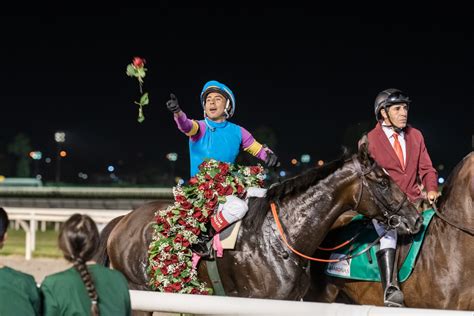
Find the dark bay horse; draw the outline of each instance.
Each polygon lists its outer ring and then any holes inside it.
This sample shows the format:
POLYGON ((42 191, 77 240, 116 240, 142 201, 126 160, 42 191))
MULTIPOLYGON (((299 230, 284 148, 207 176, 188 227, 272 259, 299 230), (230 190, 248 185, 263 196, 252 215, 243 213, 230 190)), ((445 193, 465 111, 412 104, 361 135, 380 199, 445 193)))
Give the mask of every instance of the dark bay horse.
MULTIPOLYGON (((400 287, 404 293, 406 306, 416 308, 474 310, 474 158, 474 152, 470 152, 453 170, 443 188, 442 195, 438 203, 439 215, 434 217, 428 227, 423 244, 411 275, 400 287)), ((380 283, 358 281, 328 276, 323 273, 325 265, 317 263, 311 265, 312 284, 305 300, 325 302, 338 302, 383 306, 383 297, 380 283)), ((408 245, 399 245, 399 250, 402 254, 407 252, 408 245)))
MULTIPOLYGON (((350 209, 358 210, 370 218, 374 217, 384 220, 397 218, 400 231, 415 233, 420 229, 422 219, 415 208, 381 168, 369 157, 366 146, 361 146, 359 152, 350 157, 346 154, 341 158, 318 168, 311 169, 300 175, 273 186, 267 192, 266 197, 250 199, 248 212, 242 223, 235 249, 231 251, 226 251, 223 258, 216 258, 223 286, 227 294, 231 296, 296 300, 302 298, 310 284, 309 261, 293 253, 283 244, 270 210, 270 202, 275 202, 278 206, 279 217, 287 239, 291 246, 306 254, 312 254, 340 214, 350 209)), ((152 237, 151 225, 154 220, 154 213, 165 206, 158 203, 150 203, 139 207, 122 218, 117 219, 108 224, 103 230, 101 256, 97 261, 102 264, 107 256, 112 266, 125 274, 131 289, 147 290, 147 249, 152 237)), ((210 286, 205 260, 198 266, 198 277, 210 286)))

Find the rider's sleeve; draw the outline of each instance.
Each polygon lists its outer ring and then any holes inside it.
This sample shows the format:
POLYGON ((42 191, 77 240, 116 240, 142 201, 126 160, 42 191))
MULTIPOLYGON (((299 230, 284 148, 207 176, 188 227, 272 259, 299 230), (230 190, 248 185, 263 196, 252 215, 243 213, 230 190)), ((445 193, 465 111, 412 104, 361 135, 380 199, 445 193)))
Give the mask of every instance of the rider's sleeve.
POLYGON ((178 116, 174 116, 174 119, 176 123, 179 130, 185 134, 190 137, 196 135, 199 131, 199 126, 198 122, 194 120, 188 119, 185 113, 181 111, 178 116))
POLYGON ((438 175, 436 170, 433 166, 422 135, 420 133, 421 139, 421 145, 419 163, 419 175, 421 180, 427 191, 438 191, 438 175))
POLYGON ((241 127, 242 139, 241 148, 245 151, 262 160, 262 161, 266 161, 267 157, 267 154, 262 145, 258 142, 255 139, 245 128, 241 127))

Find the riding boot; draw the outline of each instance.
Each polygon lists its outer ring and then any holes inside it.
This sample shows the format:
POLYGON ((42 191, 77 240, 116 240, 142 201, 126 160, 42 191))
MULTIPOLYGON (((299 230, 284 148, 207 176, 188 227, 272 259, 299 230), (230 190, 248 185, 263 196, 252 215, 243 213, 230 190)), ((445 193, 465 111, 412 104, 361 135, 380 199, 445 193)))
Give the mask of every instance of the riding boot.
POLYGON ((213 227, 209 221, 206 225, 207 232, 202 231, 198 236, 197 243, 192 245, 191 250, 197 254, 202 258, 200 259, 209 260, 214 260, 214 255, 212 247, 212 239, 216 233, 215 229, 213 227))
POLYGON ((398 273, 394 273, 395 254, 396 249, 390 248, 380 250, 376 253, 378 265, 379 267, 384 297, 384 305, 388 307, 404 307, 404 296, 399 286, 398 281, 398 273))

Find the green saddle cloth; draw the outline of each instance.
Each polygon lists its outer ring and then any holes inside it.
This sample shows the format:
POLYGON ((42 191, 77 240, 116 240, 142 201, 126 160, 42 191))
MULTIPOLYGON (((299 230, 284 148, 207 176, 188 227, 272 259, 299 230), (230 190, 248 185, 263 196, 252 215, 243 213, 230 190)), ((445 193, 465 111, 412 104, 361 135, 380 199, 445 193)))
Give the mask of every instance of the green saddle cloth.
MULTIPOLYGON (((376 281, 380 282, 380 276, 376 256, 379 247, 378 243, 369 249, 371 259, 370 262, 367 252, 354 258, 335 263, 328 263, 325 270, 325 274, 335 277, 367 281, 376 281)), ((358 231, 363 230, 359 236, 351 243, 331 254, 330 259, 337 259, 343 257, 348 254, 356 254, 362 251, 372 242, 378 237, 373 225, 365 225, 367 218, 361 215, 356 215, 346 228, 342 231, 340 239, 344 240, 348 240, 354 236, 358 231)), ((413 242, 399 272, 399 281, 403 282, 408 279, 414 267, 416 259, 420 249, 428 226, 432 218, 435 213, 433 209, 428 209, 423 212, 423 224, 419 232, 413 236, 413 242)))

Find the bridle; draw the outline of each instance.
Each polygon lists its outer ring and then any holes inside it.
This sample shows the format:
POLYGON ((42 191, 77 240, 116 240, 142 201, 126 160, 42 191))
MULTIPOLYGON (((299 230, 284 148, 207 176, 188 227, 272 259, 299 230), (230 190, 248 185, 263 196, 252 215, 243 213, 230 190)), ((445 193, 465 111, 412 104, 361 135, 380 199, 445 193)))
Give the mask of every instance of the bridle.
POLYGON ((385 217, 387 226, 390 228, 395 228, 399 226, 405 220, 397 213, 399 213, 403 205, 407 199, 407 197, 404 193, 402 201, 394 208, 387 204, 384 200, 380 199, 377 195, 373 194, 368 183, 367 179, 367 175, 373 171, 376 166, 375 162, 371 164, 370 168, 363 170, 361 164, 355 154, 352 159, 354 165, 357 173, 357 177, 359 177, 361 181, 360 188, 354 208, 354 211, 358 209, 363 194, 364 188, 368 191, 375 203, 382 211, 384 217, 385 217))

